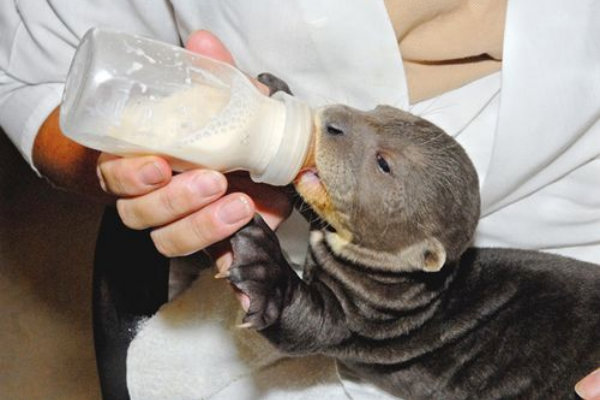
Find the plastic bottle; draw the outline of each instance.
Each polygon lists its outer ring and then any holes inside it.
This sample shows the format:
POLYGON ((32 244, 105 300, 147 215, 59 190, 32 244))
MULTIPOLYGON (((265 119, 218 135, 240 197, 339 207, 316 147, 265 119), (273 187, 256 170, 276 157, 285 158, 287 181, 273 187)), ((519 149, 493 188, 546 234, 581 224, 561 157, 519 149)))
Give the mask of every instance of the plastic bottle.
POLYGON ((66 83, 60 115, 61 130, 70 138, 88 147, 119 155, 156 154, 168 157, 174 170, 184 170, 197 165, 225 172, 242 169, 249 171, 253 180, 276 185, 284 185, 292 181, 306 160, 311 142, 313 123, 312 111, 306 104, 280 91, 271 97, 261 94, 243 73, 229 65, 188 51, 179 47, 138 36, 92 28, 83 38, 74 56, 66 83))

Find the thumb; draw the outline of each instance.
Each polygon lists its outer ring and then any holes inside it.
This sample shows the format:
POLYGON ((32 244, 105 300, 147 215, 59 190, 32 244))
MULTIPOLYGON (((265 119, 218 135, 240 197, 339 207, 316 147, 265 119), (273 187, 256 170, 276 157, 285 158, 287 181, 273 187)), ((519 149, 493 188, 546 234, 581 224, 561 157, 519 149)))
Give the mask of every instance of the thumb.
MULTIPOLYGON (((186 42, 185 48, 193 52, 233 65, 235 65, 233 57, 224 44, 214 35, 210 32, 205 30, 198 30, 193 32, 188 38, 186 42)), ((269 89, 263 84, 253 78, 250 78, 251 82, 265 95, 269 95, 269 89)))
POLYGON ((229 64, 234 65, 234 60, 232 55, 221 41, 214 35, 208 31, 204 30, 194 31, 188 38, 185 47, 185 48, 191 51, 229 64))

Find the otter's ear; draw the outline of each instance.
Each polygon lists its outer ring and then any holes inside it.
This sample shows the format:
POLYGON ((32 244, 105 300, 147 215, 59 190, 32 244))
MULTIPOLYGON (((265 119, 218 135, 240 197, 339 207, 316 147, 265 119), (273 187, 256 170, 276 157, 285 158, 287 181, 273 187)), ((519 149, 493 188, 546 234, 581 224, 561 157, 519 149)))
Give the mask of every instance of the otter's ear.
POLYGON ((433 237, 430 237, 414 244, 403 250, 400 255, 402 259, 402 264, 409 265, 416 269, 428 272, 436 272, 442 269, 446 260, 446 252, 444 247, 439 240, 433 237))
MULTIPOLYGON (((376 251, 357 245, 346 239, 341 238, 337 233, 325 232, 325 240, 332 252, 352 262, 359 264, 366 265, 374 269, 381 269, 389 271, 415 271, 436 272, 442 269, 446 261, 446 252, 444 247, 440 241, 433 237, 425 239, 407 247, 403 248, 397 252, 376 251)), ((313 231, 311 238, 311 243, 313 245, 323 239, 323 233, 319 231, 313 231)))

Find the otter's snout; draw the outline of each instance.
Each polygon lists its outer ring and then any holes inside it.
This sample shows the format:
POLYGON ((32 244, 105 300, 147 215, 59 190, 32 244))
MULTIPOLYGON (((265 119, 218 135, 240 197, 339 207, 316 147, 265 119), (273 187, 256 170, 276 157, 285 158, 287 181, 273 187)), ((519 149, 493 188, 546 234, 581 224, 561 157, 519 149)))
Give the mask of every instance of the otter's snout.
POLYGON ((351 132, 352 126, 352 112, 357 110, 354 110, 349 107, 341 105, 336 105, 334 106, 330 106, 323 109, 320 116, 321 120, 321 131, 323 136, 336 137, 348 136, 351 132))

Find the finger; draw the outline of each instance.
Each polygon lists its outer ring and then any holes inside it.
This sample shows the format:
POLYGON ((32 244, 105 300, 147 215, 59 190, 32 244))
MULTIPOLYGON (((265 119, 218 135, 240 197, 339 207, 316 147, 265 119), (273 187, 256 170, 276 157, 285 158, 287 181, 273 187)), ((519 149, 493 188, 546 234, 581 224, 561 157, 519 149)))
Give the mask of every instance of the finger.
POLYGON ((223 175, 215 171, 209 170, 191 170, 173 177, 169 184, 145 195, 132 198, 118 199, 117 204, 117 210, 124 224, 133 229, 142 229, 164 225, 177 220, 198 210, 214 201, 226 193, 227 181, 223 175))
MULTIPOLYGON (((227 276, 227 272, 232 264, 233 260, 233 252, 229 241, 225 240, 218 243, 213 246, 211 246, 209 252, 214 258, 218 273, 214 278, 223 278, 227 276)), ((250 298, 236 287, 232 286, 235 294, 244 311, 248 311, 250 304, 250 298)))
POLYGON ((582 398, 586 400, 600 400, 600 369, 596 370, 584 378, 575 386, 575 390, 578 395, 582 398))
POLYGON ((229 240, 224 240, 206 249, 213 258, 218 274, 225 274, 231 265, 233 260, 233 254, 231 246, 229 240))
MULTIPOLYGON (((227 63, 231 65, 236 65, 233 57, 224 44, 214 35, 208 31, 204 30, 199 30, 191 33, 186 42, 186 49, 205 56, 227 63)), ((269 91, 268 87, 257 80, 253 78, 249 78, 252 82, 263 94, 268 95, 269 91)))
POLYGON ((250 197, 241 193, 234 193, 225 196, 200 210, 166 226, 155 230, 151 234, 152 239, 159 252, 168 257, 181 256, 187 255, 205 248, 230 236, 252 219, 254 212, 254 203, 250 197))
POLYGON ((156 156, 145 156, 126 158, 117 157, 106 154, 101 154, 98 160, 97 168, 97 172, 100 184, 105 192, 120 196, 139 196, 147 193, 165 185, 170 181, 172 172, 166 160, 156 156))
POLYGON ((269 227, 274 230, 291 214, 292 208, 292 204, 291 193, 282 188, 254 182, 249 178, 247 174, 236 173, 227 175, 230 191, 240 191, 246 193, 252 197, 255 203, 257 211, 263 218, 269 227))

